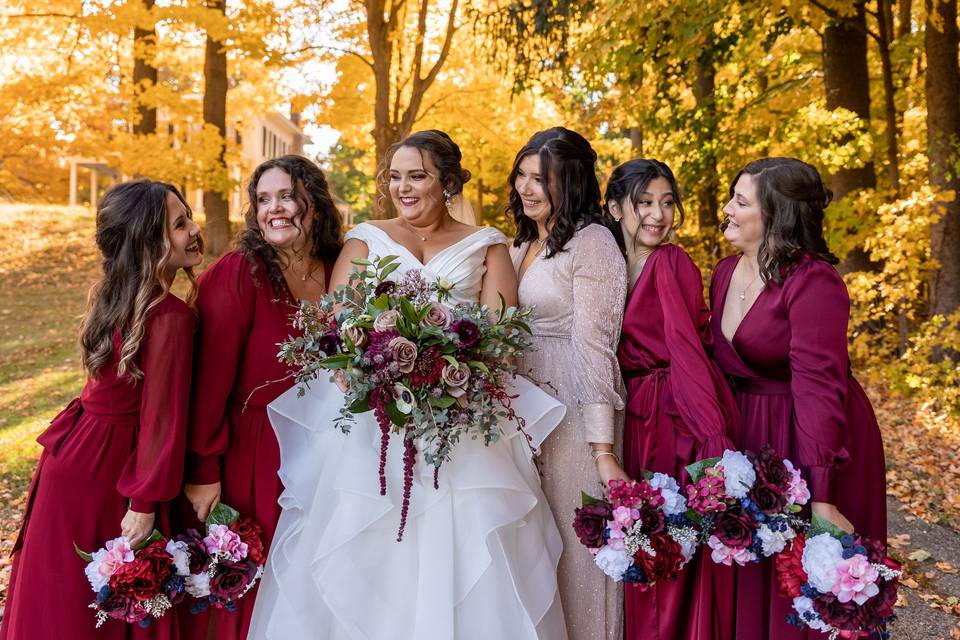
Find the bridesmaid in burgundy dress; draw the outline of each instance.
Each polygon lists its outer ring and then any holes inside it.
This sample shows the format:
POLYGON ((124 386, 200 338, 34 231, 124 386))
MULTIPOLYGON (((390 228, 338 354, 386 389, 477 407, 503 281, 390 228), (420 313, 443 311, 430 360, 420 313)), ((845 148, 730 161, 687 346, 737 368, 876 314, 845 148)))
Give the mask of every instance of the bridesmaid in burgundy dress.
MULTIPOLYGON (((325 292, 332 267, 341 247, 341 221, 321 169, 304 157, 288 155, 262 163, 254 172, 248 184, 249 207, 245 215, 246 228, 238 236, 238 248, 224 255, 201 274, 197 304, 200 318, 188 450, 185 493, 201 521, 220 499, 261 524, 268 549, 280 514, 278 499, 283 487, 277 474, 280 463, 278 443, 265 411, 268 404, 293 385, 292 376, 277 359, 278 345, 295 332, 291 320, 302 299, 318 300, 325 292)), ((184 638, 206 640, 208 632, 223 640, 245 639, 256 594, 255 589, 239 600, 236 613, 220 610, 182 617, 184 638)))
MULTIPOLYGON (((848 295, 822 234, 824 211, 832 196, 813 167, 793 158, 768 158, 749 163, 737 176, 730 189, 730 200, 725 207, 724 235, 743 255, 725 258, 716 267, 711 286, 716 361, 733 382, 741 420, 741 447, 756 451, 768 443, 800 467, 811 488, 813 511, 849 532, 853 530, 886 541, 885 470, 880 431, 870 403, 851 373, 847 349, 848 295)), ((794 628, 785 622, 792 603, 779 594, 771 560, 737 570, 736 638, 742 640, 817 638, 823 635, 794 628)))
POLYGON ((134 546, 148 537, 155 528, 170 536, 167 505, 180 491, 190 392, 195 311, 168 291, 179 269, 184 269, 193 284, 192 268, 202 261, 202 242, 187 205, 174 186, 148 180, 138 180, 117 185, 104 195, 97 213, 96 241, 103 255, 103 276, 94 288, 81 331, 82 361, 90 376, 81 393, 54 420, 37 441, 44 447, 28 496, 25 515, 14 549, 14 562, 0 633, 4 640, 61 640, 177 639, 174 610, 146 629, 110 618, 99 630, 89 605, 95 597, 73 545, 92 552, 108 540, 124 534, 134 546))
MULTIPOLYGON (((620 223, 621 241, 632 286, 626 303, 618 357, 627 386, 624 444, 625 469, 633 478, 640 478, 644 470, 669 474, 683 484, 690 482, 684 467, 700 459, 721 455, 724 449, 735 448, 732 441, 736 412, 733 397, 722 374, 708 355, 713 343, 699 269, 681 247, 668 243, 671 232, 682 223, 684 214, 675 177, 668 166, 656 160, 634 159, 616 168, 610 176, 605 196, 607 211, 620 223)), ((703 553, 697 555, 679 578, 644 590, 635 585, 625 585, 626 639, 733 639, 733 570, 713 563, 703 553)))

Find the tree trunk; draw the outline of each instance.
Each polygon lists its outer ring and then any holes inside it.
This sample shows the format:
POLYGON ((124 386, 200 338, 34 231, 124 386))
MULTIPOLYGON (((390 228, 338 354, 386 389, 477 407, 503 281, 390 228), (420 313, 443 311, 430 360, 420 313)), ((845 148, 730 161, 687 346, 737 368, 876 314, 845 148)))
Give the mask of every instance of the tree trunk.
POLYGON ((896 38, 899 39, 909 35, 912 31, 912 0, 897 0, 898 16, 898 21, 896 33, 896 38))
MULTIPOLYGON (((228 86, 226 49, 223 43, 215 40, 208 34, 206 38, 204 69, 205 86, 203 100, 203 113, 204 123, 214 125, 220 133, 222 144, 218 160, 218 170, 225 183, 227 176, 227 169, 224 157, 226 141, 226 102, 228 86)), ((206 245, 211 255, 220 255, 228 250, 231 240, 231 235, 228 204, 221 188, 205 189, 203 193, 203 203, 206 220, 205 235, 206 245)), ((225 0, 207 0, 207 7, 225 15, 225 0)))
POLYGON ((879 35, 878 46, 881 62, 884 93, 884 112, 888 178, 896 198, 900 197, 899 142, 899 130, 898 117, 895 101, 895 91, 890 49, 893 39, 893 20, 891 0, 878 0, 877 20, 879 29, 879 35))
MULTIPOLYGON (((148 28, 144 28, 139 24, 134 30, 134 61, 133 82, 139 97, 145 89, 155 86, 158 79, 158 69, 153 65, 154 49, 156 42, 156 30, 152 21, 148 28)), ((156 132, 157 120, 157 111, 155 106, 149 106, 139 103, 138 108, 139 118, 133 129, 135 134, 152 134, 156 132)), ((155 4, 155 0, 143 0, 144 9, 151 10, 155 4)))
POLYGON ((631 143, 631 149, 635 157, 643 157, 643 133, 641 127, 629 127, 629 136, 631 143))
MULTIPOLYGON (((844 20, 833 21, 826 28, 823 35, 823 62, 826 105, 828 109, 845 108, 855 113, 861 118, 864 127, 869 127, 870 110, 869 71, 867 61, 867 38, 864 5, 861 1, 856 6, 856 13, 854 17, 844 20)), ((856 190, 876 187, 876 181, 873 163, 868 161, 863 167, 838 170, 832 178, 831 187, 837 200, 856 190)), ((840 267, 843 273, 870 269, 870 263, 866 253, 860 247, 851 251, 840 267)))
POLYGON ((925 86, 927 110, 928 160, 929 181, 935 188, 954 191, 948 201, 937 203, 942 213, 940 221, 931 227, 931 255, 940 265, 931 273, 929 307, 931 315, 948 314, 960 307, 960 201, 957 194, 960 183, 955 172, 956 144, 960 137, 960 70, 958 60, 957 0, 926 0, 927 18, 925 27, 924 46, 927 63, 925 86))
POLYGON ((719 225, 719 204, 718 200, 719 186, 719 179, 714 140, 718 118, 715 96, 716 71, 711 53, 713 43, 708 43, 696 62, 696 78, 693 90, 700 118, 696 127, 702 147, 701 175, 696 190, 698 220, 701 238, 708 253, 715 256, 718 245, 719 225))

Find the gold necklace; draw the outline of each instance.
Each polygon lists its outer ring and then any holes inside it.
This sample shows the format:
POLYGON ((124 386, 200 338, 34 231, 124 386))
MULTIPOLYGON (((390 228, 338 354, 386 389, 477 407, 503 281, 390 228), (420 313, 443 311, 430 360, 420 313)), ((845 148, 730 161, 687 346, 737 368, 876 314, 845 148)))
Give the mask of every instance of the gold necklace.
POLYGON ((739 296, 740 300, 743 301, 746 299, 746 294, 748 290, 752 287, 759 277, 759 270, 751 281, 740 291, 739 296))

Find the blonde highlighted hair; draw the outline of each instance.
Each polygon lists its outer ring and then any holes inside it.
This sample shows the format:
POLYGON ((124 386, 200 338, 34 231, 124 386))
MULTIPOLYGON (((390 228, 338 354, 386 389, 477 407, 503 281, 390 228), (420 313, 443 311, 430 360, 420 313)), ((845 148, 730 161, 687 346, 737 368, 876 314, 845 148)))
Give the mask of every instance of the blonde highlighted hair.
MULTIPOLYGON (((147 179, 140 179, 116 185, 104 195, 97 212, 96 241, 102 255, 102 277, 90 290, 87 307, 80 333, 83 366, 94 379, 110 361, 113 351, 113 336, 118 330, 121 335, 118 374, 137 380, 143 376, 135 360, 145 332, 146 320, 150 312, 169 292, 169 284, 163 276, 170 257, 171 246, 168 234, 166 203, 167 194, 172 193, 183 203, 190 215, 190 209, 180 192, 172 185, 147 179)), ((192 305, 196 295, 196 280, 191 268, 185 271, 191 286, 187 302, 192 305)))

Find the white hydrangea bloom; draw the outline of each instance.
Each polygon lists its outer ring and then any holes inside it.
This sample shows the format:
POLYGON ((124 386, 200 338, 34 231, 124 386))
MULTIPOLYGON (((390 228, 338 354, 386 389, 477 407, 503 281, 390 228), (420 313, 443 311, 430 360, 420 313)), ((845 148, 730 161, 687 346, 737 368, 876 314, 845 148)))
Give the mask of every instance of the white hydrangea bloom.
POLYGON ((772 530, 764 523, 759 529, 757 534, 762 544, 762 552, 765 557, 781 552, 785 548, 787 538, 779 532, 772 530))
POLYGON ((648 481, 651 486, 660 490, 664 501, 662 508, 666 515, 676 515, 684 513, 687 509, 687 505, 685 497, 680 492, 680 488, 677 482, 671 477, 662 473, 655 473, 652 478, 648 481))
POLYGON ((806 624, 812 629, 824 632, 829 632, 833 629, 829 625, 822 621, 814 609, 813 602, 810 598, 804 596, 794 598, 793 603, 794 609, 801 617, 806 624), (809 613, 813 615, 812 620, 804 617, 809 613))
POLYGON ((840 541, 827 533, 822 533, 806 540, 802 558, 802 565, 808 576, 808 581, 819 591, 823 593, 830 593, 837 576, 837 566, 842 560, 843 547, 840 541))
POLYGON ((628 570, 632 563, 631 558, 627 556, 625 552, 616 550, 608 546, 604 546, 596 555, 594 559, 597 566, 608 576, 616 581, 621 581, 625 572, 628 570))
POLYGON ((739 499, 746 497, 749 490, 755 481, 756 474, 752 464, 745 455, 737 451, 726 450, 717 466, 722 467, 725 483, 725 490, 727 495, 739 499))
POLYGON ((210 578, 206 572, 202 572, 198 574, 192 574, 186 577, 185 586, 187 593, 194 597, 200 598, 210 595, 210 588, 209 584, 210 578))
POLYGON ((189 554, 187 550, 188 546, 185 542, 181 541, 169 540, 166 545, 166 551, 172 556, 177 575, 184 576, 189 575, 189 554))

